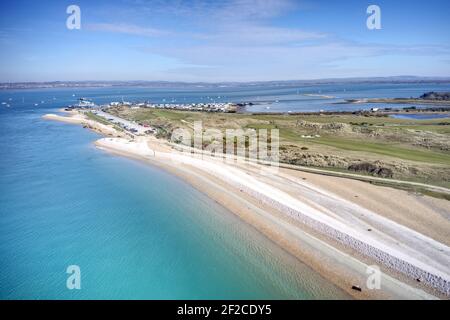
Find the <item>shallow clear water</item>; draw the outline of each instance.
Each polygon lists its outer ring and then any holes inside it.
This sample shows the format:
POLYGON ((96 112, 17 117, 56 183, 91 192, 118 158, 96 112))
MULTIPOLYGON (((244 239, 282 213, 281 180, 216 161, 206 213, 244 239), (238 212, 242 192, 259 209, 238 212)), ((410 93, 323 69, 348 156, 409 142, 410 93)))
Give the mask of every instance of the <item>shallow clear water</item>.
MULTIPOLYGON (((72 102, 72 90, 0 91, 0 101, 8 101, 11 107, 0 107, 0 271, 0 299, 153 299, 239 298, 286 299, 342 298, 346 295, 234 216, 174 176, 136 161, 113 156, 96 149, 91 143, 100 136, 78 126, 42 120, 41 115, 72 102), (77 264, 81 269, 81 290, 67 290, 66 285, 66 267, 77 264)), ((90 89, 76 93, 106 101, 111 98, 102 90, 90 89)))

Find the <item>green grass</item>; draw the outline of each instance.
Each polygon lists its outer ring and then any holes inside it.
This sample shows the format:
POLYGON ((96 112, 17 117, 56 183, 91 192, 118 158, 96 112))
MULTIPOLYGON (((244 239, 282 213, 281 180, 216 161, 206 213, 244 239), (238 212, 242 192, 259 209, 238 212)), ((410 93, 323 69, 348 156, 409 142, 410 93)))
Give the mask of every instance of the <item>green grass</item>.
POLYGON ((187 114, 184 112, 173 112, 165 110, 156 110, 153 112, 155 117, 161 117, 165 118, 169 120, 176 120, 180 121, 180 120, 188 118, 189 114, 187 114))
MULTIPOLYGON (((291 142, 301 144, 313 144, 324 145, 344 150, 352 151, 356 151, 382 155, 400 159, 428 163, 450 165, 450 154, 446 153, 437 152, 430 150, 424 150, 413 147, 408 147, 387 143, 378 143, 367 140, 360 140, 341 137, 323 136, 319 138, 309 139, 300 138, 302 135, 288 127, 279 127, 280 131, 280 138, 287 143, 291 142)), ((442 127, 448 126, 431 126, 409 126, 405 128, 402 126, 395 126, 395 128, 402 127, 400 128, 427 131, 438 131, 442 127)), ((249 124, 245 128, 262 129, 272 129, 278 126, 271 124, 249 124)), ((446 133, 444 128, 440 133, 446 133)))
POLYGON ((91 112, 86 112, 85 114, 88 118, 92 120, 103 124, 107 125, 111 124, 108 121, 101 117, 91 112))
POLYGON ((265 129, 269 130, 277 128, 277 126, 273 124, 250 124, 245 127, 245 128, 258 130, 261 129, 265 129))
POLYGON ((435 133, 444 134, 450 134, 450 125, 407 125, 403 126, 398 126, 403 129, 408 129, 422 131, 430 131, 435 133))
POLYGON ((169 110, 162 110, 157 109, 153 110, 141 110, 131 113, 129 117, 133 120, 138 121, 142 121, 160 119, 165 119, 171 121, 179 121, 189 118, 193 114, 184 112, 169 110))
POLYGON ((450 123, 449 119, 418 120, 414 119, 394 119, 396 118, 353 115, 289 115, 277 114, 273 115, 249 114, 221 114, 157 109, 145 110, 141 109, 130 113, 128 117, 138 121, 145 121, 160 120, 171 123, 175 126, 185 125, 182 121, 192 122, 196 120, 202 120, 207 127, 209 123, 220 123, 220 126, 234 125, 240 119, 244 124, 246 120, 254 122, 243 125, 247 128, 260 129, 268 129, 279 128, 281 142, 310 146, 327 146, 346 151, 362 152, 372 154, 425 163, 450 165, 450 154, 433 150, 421 149, 417 147, 397 144, 386 141, 380 142, 374 142, 373 140, 329 135, 322 133, 320 138, 308 139, 301 138, 301 134, 316 133, 306 128, 302 128, 295 126, 298 120, 321 123, 346 123, 354 126, 363 123, 367 123, 369 128, 375 127, 379 130, 394 131, 398 130, 400 134, 410 134, 405 130, 429 131, 444 134, 450 134, 450 125, 441 125, 450 123))
POLYGON ((430 151, 431 150, 423 151, 418 149, 406 148, 396 145, 384 143, 375 143, 365 140, 359 140, 330 137, 323 137, 309 140, 312 143, 325 145, 345 150, 372 153, 408 160, 430 163, 450 165, 450 155, 448 154, 430 151))
POLYGON ((436 198, 440 199, 444 199, 450 201, 450 195, 448 194, 436 192, 428 190, 423 189, 423 190, 418 191, 425 195, 427 195, 436 198))
POLYGON ((399 119, 387 117, 381 117, 369 116, 367 117, 359 115, 315 115, 296 115, 286 116, 274 115, 276 116, 268 115, 254 115, 253 117, 263 120, 287 120, 295 122, 297 120, 302 120, 310 122, 325 123, 337 122, 350 124, 353 123, 358 123, 365 122, 374 125, 396 125, 394 126, 417 125, 421 126, 436 125, 439 123, 450 123, 450 119, 448 118, 422 120, 412 119, 399 119))

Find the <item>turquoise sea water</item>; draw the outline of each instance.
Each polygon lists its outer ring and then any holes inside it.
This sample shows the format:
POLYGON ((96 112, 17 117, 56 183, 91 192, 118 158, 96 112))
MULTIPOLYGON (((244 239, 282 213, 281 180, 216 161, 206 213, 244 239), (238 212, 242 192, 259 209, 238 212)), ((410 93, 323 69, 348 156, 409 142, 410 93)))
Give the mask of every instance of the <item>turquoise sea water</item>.
POLYGON ((18 90, 0 92, 0 144, 0 299, 159 299, 258 298, 289 299, 346 298, 345 294, 319 276, 309 268, 280 249, 252 228, 177 178, 136 161, 113 156, 96 149, 92 143, 101 136, 77 126, 42 120, 41 116, 75 102, 78 97, 92 98, 98 104, 122 99, 136 101, 149 100, 155 102, 173 99, 179 102, 197 102, 214 96, 217 101, 231 101, 273 100, 272 111, 302 111, 332 108, 354 108, 354 106, 329 105, 327 100, 303 96, 296 92, 330 94, 341 91, 345 98, 396 96, 417 96, 426 91, 443 91, 446 85, 382 85, 371 88, 366 85, 327 86, 296 88, 263 88, 179 89, 117 88, 18 90), (81 290, 67 290, 66 285, 66 267, 77 264, 81 270, 81 290))
POLYGON ((344 294, 303 264, 290 256, 232 214, 223 209, 179 179, 165 172, 136 161, 110 155, 95 148, 92 143, 99 135, 78 126, 42 120, 41 115, 55 110, 73 99, 71 90, 26 90, 28 91, 0 92, 0 101, 8 101, 11 107, 0 106, 0 287, 0 299, 178 299, 257 298, 290 299, 345 298, 344 294), (68 290, 66 268, 70 265, 78 265, 81 270, 81 290, 68 290))

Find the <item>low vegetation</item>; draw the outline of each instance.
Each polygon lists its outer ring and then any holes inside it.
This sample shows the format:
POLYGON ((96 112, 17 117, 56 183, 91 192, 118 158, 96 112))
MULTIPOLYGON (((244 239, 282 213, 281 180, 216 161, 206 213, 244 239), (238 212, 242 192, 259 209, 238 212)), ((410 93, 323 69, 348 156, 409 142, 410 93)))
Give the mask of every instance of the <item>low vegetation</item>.
POLYGON ((203 129, 213 128, 222 130, 229 129, 278 129, 280 134, 280 161, 291 164, 325 168, 341 171, 354 172, 370 175, 415 181, 450 187, 450 119, 418 120, 397 119, 380 116, 341 114, 324 115, 314 114, 309 115, 267 114, 238 114, 208 113, 150 109, 134 109, 119 107, 108 111, 125 118, 147 124, 157 128, 159 137, 169 138, 173 130, 180 127, 192 131, 194 121, 202 121, 203 129))

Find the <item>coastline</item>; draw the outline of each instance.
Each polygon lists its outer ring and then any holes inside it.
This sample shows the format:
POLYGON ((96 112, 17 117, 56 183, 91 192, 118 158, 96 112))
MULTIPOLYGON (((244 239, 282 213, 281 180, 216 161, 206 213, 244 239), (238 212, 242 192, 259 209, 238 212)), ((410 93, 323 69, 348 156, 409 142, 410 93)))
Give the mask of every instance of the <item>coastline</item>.
POLYGON ((67 111, 62 109, 58 112, 63 112, 68 114, 68 116, 62 116, 54 114, 47 114, 43 115, 43 119, 62 122, 72 124, 82 125, 84 127, 88 128, 97 132, 105 136, 115 136, 126 137, 126 135, 118 131, 111 127, 86 118, 86 117, 73 111, 67 111))
MULTIPOLYGON (((292 191, 284 187, 287 173, 295 175, 291 170, 282 168, 276 179, 264 177, 255 172, 261 169, 258 165, 242 165, 227 169, 234 171, 241 184, 223 172, 218 174, 219 167, 214 163, 215 159, 193 159, 179 154, 162 141, 154 138, 138 139, 133 142, 122 138, 103 138, 96 142, 97 147, 106 151, 144 161, 162 168, 182 178, 195 187, 257 229, 278 245, 307 264, 316 271, 351 295, 356 298, 372 298, 429 299, 434 297, 425 291, 444 297, 424 286, 416 283, 390 269, 382 267, 382 276, 383 290, 364 290, 360 292, 351 289, 354 284, 365 289, 367 263, 374 261, 358 255, 359 248, 344 248, 348 243, 340 244, 328 238, 330 231, 322 232, 315 226, 298 220, 298 216, 288 214, 290 209, 285 206, 296 196, 301 199, 300 192, 312 192, 313 196, 329 197, 347 207, 348 199, 335 198, 342 185, 348 186, 349 179, 340 178, 334 185, 328 183, 332 177, 325 177, 308 173, 295 173, 308 176, 308 180, 315 180, 313 185, 308 182, 293 181, 291 176, 292 191), (242 176, 257 182, 262 191, 267 188, 265 196, 248 185, 242 184, 242 176), (276 205, 268 194, 278 191, 278 196, 285 199, 276 205), (400 277, 402 281, 397 280, 392 275, 400 277)), ((428 229, 423 227, 420 231, 428 236, 423 236, 414 231, 420 227, 410 224, 406 230, 410 237, 404 238, 405 242, 413 241, 415 236, 426 243, 431 243, 438 249, 449 249, 446 245, 435 244, 435 239, 430 239, 432 226, 428 229)), ((332 223, 335 228, 344 227, 329 219, 333 216, 323 215, 325 209, 308 202, 308 198, 305 194, 302 202, 295 203, 293 207, 304 205, 304 211, 317 210, 317 217, 321 215, 322 222, 332 223)), ((361 228, 368 223, 372 225, 389 226, 393 229, 393 233, 404 230, 391 221, 386 223, 385 218, 376 215, 369 221, 360 221, 354 226, 361 228)), ((70 117, 52 116, 45 115, 46 119, 59 120, 71 123, 85 124, 89 120, 75 115, 70 117)), ((359 181, 351 181, 368 187, 366 191, 359 191, 358 200, 362 201, 365 197, 370 199, 370 192, 382 187, 373 186, 359 181)), ((403 191, 398 191, 397 197, 405 197, 401 200, 413 201, 413 196, 403 191)), ((107 136, 108 130, 91 124, 90 128, 107 136)), ((437 260, 433 272, 438 274, 445 270, 437 260)), ((385 241, 390 237, 377 229, 378 236, 385 241)), ((445 202, 435 200, 435 205, 445 206, 445 202)), ((369 217, 372 214, 369 209, 363 208, 369 217)), ((352 230, 345 228, 347 235, 352 234, 352 230)), ((406 252, 417 254, 410 247, 406 252)), ((109 135, 121 135, 117 132, 110 132, 109 135)), ((430 255, 436 257, 436 252, 429 252, 430 255)), ((350 218, 342 216, 338 220, 350 218)), ((438 241, 446 238, 439 236, 438 241)), ((367 241, 374 240, 368 236, 367 241)))

